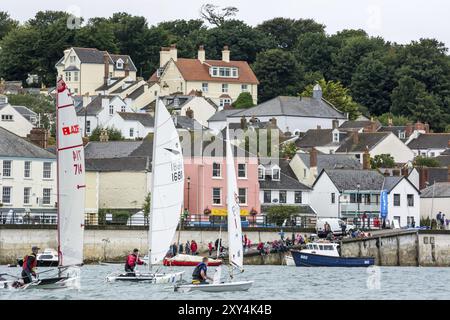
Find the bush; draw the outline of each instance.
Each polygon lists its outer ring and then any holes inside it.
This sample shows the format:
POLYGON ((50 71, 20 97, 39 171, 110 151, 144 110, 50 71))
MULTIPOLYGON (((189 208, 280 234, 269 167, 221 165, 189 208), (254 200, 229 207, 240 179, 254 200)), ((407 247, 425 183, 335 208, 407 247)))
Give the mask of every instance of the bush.
POLYGON ((242 92, 238 97, 232 104, 233 107, 238 109, 249 108, 254 106, 253 101, 253 99, 250 93, 248 92, 242 92))
POLYGON ((286 219, 290 220, 291 216, 298 213, 299 208, 295 206, 283 205, 273 205, 275 206, 271 206, 267 209, 267 213, 266 215, 268 224, 269 223, 274 223, 277 225, 282 225, 282 224, 286 219))
MULTIPOLYGON (((124 138, 119 130, 114 128, 107 127, 106 129, 108 134, 108 140, 111 141, 117 141, 124 140, 124 138)), ((100 137, 101 131, 104 129, 101 127, 96 127, 92 132, 89 138, 90 141, 100 141, 100 137)))
POLYGON ((417 156, 414 161, 414 166, 421 167, 440 167, 440 165, 439 161, 434 158, 430 158, 419 156, 417 156))

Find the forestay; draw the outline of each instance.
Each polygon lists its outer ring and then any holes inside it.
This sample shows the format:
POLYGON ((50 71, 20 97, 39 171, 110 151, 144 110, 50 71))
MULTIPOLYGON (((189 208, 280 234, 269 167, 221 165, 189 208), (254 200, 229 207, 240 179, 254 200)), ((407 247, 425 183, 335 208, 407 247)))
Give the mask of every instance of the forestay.
POLYGON ((64 81, 60 79, 57 84, 57 128, 57 172, 58 236, 59 247, 58 250, 60 266, 82 265, 83 259, 84 206, 85 202, 85 166, 84 151, 81 132, 78 123, 72 97, 64 81))
POLYGON ((175 127, 171 116, 159 99, 157 99, 155 114, 155 125, 153 145, 152 178, 149 236, 149 265, 157 264, 162 261, 166 254, 174 237, 180 217, 183 200, 184 178, 184 167, 182 151, 178 133, 175 127))

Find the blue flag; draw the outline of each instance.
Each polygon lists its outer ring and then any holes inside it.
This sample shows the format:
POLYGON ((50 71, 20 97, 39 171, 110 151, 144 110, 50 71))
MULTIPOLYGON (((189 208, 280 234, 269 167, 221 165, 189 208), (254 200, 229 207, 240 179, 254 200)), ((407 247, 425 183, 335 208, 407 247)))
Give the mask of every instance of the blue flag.
POLYGON ((385 219, 387 217, 388 213, 388 195, 387 190, 383 190, 381 193, 380 210, 381 218, 385 219))

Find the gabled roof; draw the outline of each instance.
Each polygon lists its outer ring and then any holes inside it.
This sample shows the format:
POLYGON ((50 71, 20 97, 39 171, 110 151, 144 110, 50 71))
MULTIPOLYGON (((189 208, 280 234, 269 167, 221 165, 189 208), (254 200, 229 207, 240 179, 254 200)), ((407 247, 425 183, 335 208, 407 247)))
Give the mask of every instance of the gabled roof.
POLYGON ((407 146, 411 149, 446 149, 448 145, 448 141, 450 140, 450 133, 427 133, 425 134, 420 134, 417 138, 410 141, 407 146))
MULTIPOLYGON (((117 60, 122 59, 125 63, 128 58, 129 64, 129 70, 132 71, 137 71, 137 70, 130 56, 128 55, 122 55, 110 54, 106 51, 101 51, 95 48, 87 48, 73 47, 73 49, 82 63, 95 64, 104 64, 104 53, 108 54, 109 58, 109 63, 114 65, 114 67, 116 70, 116 64, 117 60)), ((57 64, 62 63, 61 59, 57 64)))
POLYGON ((93 159, 116 158, 121 158, 130 156, 132 152, 136 150, 142 143, 142 141, 117 141, 99 142, 93 141, 88 143, 85 147, 85 159, 93 159))
POLYGON ((403 180, 407 181, 420 195, 420 192, 416 187, 407 177, 401 176, 386 176, 388 177, 384 177, 384 179, 383 190, 387 190, 388 194, 389 193, 403 180))
POLYGON ((349 170, 345 169, 333 170, 327 170, 323 169, 313 185, 313 188, 322 175, 322 174, 326 173, 339 191, 350 190, 357 190, 357 184, 361 185, 360 186, 360 190, 381 190, 383 186, 384 178, 382 174, 375 170, 349 170))
POLYGON ((139 122, 145 127, 153 127, 154 125, 154 119, 150 114, 146 113, 126 112, 119 112, 117 113, 123 120, 128 121, 135 121, 139 122))
POLYGON ((277 97, 250 108, 244 110, 229 116, 232 117, 241 117, 243 116, 248 117, 253 116, 257 117, 264 116, 282 116, 305 117, 319 118, 340 119, 347 119, 345 114, 339 111, 330 103, 323 99, 319 99, 307 97, 281 96, 277 97))
POLYGON ((145 88, 146 84, 143 84, 137 88, 126 97, 135 100, 140 96, 145 93, 145 88))
MULTIPOLYGON (((206 81, 211 82, 255 84, 260 84, 254 73, 246 61, 233 61, 227 62, 220 60, 206 60, 203 64, 197 59, 178 58, 177 61, 173 61, 185 80, 188 81, 206 81), (239 78, 217 77, 212 77, 209 72, 210 66, 219 66, 234 67, 238 68, 239 78)), ((148 80, 151 82, 160 80, 156 77, 156 71, 148 80)))
POLYGON ((356 144, 353 143, 353 139, 350 135, 340 146, 335 152, 365 152, 366 147, 370 150, 372 149, 392 133, 388 132, 372 132, 370 133, 354 133, 358 135, 358 143, 356 144))
POLYGON ((311 188, 299 182, 293 171, 290 166, 288 160, 282 159, 280 158, 277 164, 280 168, 280 181, 272 180, 272 175, 265 175, 265 180, 259 180, 260 189, 285 190, 311 190, 311 188))
MULTIPOLYGON (((352 155, 336 154, 323 154, 317 153, 317 172, 321 172, 323 168, 324 169, 362 169, 362 165, 356 157, 352 155)), ((297 154, 308 168, 310 168, 310 153, 297 153, 297 154)))
POLYGON ((215 121, 226 121, 227 117, 235 113, 242 111, 243 110, 237 109, 224 109, 222 110, 217 112, 212 116, 208 119, 208 122, 215 121))
MULTIPOLYGON (((129 71, 137 71, 137 69, 133 61, 129 55, 122 55, 114 54, 110 54, 110 56, 114 62, 115 68, 117 70, 118 70, 116 67, 116 63, 119 59, 123 59, 122 60, 125 64, 128 58, 129 67, 129 71)), ((124 68, 123 70, 125 70, 124 68)), ((125 69, 125 66, 124 67, 125 69)))
MULTIPOLYGON (((344 129, 364 129, 364 128, 372 126, 372 121, 368 120, 350 120, 346 121, 339 126, 339 128, 344 129)), ((381 123, 379 121, 375 121, 376 129, 378 129, 381 127, 381 123)))
POLYGON ((150 171, 151 163, 147 157, 128 157, 124 158, 113 158, 91 159, 86 159, 86 171, 98 171, 102 172, 115 171, 150 171))
POLYGON ((324 146, 339 146, 346 138, 348 136, 348 132, 339 132, 339 142, 333 142, 332 131, 335 129, 310 129, 302 136, 297 139, 295 143, 297 147, 302 148, 308 148, 324 146))
POLYGON ((448 148, 438 156, 434 158, 440 163, 441 166, 446 167, 450 165, 450 148, 448 148))
POLYGON ((95 116, 99 114, 102 110, 103 109, 102 104, 102 100, 103 98, 112 100, 111 99, 120 98, 116 96, 108 95, 96 95, 98 96, 94 96, 90 103, 86 106, 84 107, 78 108, 77 112, 77 116, 84 116, 87 109, 87 116, 95 116))
POLYGON ((186 116, 177 116, 176 119, 176 128, 180 129, 184 129, 192 131, 193 130, 202 128, 202 126, 197 120, 190 118, 186 116))
POLYGON ((120 82, 124 79, 126 78, 124 77, 114 77, 109 79, 110 81, 110 83, 108 84, 103 84, 94 91, 101 91, 108 90, 119 83, 120 82))
POLYGON ((438 182, 433 185, 426 188, 421 191, 421 198, 450 198, 450 182, 438 182))
POLYGON ((0 126, 0 157, 17 157, 32 158, 55 159, 55 155, 42 148, 23 138, 18 136, 0 126))

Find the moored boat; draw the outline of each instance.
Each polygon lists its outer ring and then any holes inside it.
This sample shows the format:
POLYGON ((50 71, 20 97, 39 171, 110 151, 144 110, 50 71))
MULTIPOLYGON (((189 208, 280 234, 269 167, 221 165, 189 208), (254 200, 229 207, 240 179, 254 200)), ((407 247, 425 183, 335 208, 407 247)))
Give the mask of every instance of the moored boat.
POLYGON ((314 267, 312 266, 343 267, 366 267, 374 265, 374 257, 341 257, 338 250, 339 244, 335 243, 320 242, 308 243, 306 249, 300 250, 290 250, 296 266, 307 266, 314 267))
MULTIPOLYGON (((57 267, 59 263, 59 260, 57 251, 53 249, 47 248, 41 253, 37 254, 37 267, 57 267)), ((23 264, 23 258, 19 258, 18 260, 17 258, 17 264, 20 266, 24 265, 23 264)))
MULTIPOLYGON (((163 261, 164 266, 185 266, 194 267, 198 265, 198 264, 202 262, 202 256, 197 256, 182 254, 177 254, 176 256, 169 258, 166 257, 163 261)), ((220 259, 216 259, 208 258, 208 262, 207 265, 210 266, 218 266, 222 264, 222 260, 220 259)))

